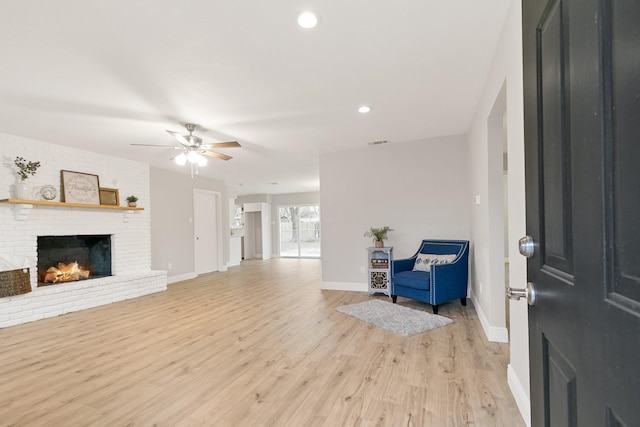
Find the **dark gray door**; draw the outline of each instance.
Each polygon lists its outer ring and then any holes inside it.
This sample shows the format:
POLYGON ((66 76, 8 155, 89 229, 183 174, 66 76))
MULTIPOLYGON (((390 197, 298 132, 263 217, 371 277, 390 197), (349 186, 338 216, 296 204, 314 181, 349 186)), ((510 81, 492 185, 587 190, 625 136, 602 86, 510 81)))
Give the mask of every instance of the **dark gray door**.
POLYGON ((536 241, 535 255, 528 260, 528 278, 537 292, 537 301, 529 308, 532 426, 640 426, 640 0, 523 0, 523 21, 527 231, 536 241))

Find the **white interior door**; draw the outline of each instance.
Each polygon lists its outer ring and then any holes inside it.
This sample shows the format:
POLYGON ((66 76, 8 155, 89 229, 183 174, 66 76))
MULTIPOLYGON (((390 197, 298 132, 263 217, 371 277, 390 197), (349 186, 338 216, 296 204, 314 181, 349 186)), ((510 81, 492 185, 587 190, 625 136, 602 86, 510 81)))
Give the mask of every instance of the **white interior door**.
POLYGON ((194 227, 195 249, 195 270, 196 274, 202 274, 217 271, 219 270, 218 254, 218 202, 216 193, 200 190, 194 190, 194 227))

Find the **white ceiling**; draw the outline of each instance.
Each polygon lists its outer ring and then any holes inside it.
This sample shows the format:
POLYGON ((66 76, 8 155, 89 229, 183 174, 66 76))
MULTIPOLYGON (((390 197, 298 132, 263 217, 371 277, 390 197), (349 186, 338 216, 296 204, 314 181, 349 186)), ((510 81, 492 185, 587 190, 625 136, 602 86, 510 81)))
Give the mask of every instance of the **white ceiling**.
POLYGON ((318 153, 366 147, 367 142, 382 140, 398 143, 438 136, 467 133, 510 0, 395 0, 269 0, 55 0, 0 0, 0 132, 47 141, 150 163, 157 167, 189 173, 188 167, 178 167, 169 160, 175 153, 170 148, 132 147, 130 143, 171 144, 175 141, 165 130, 182 131, 186 121, 201 125, 195 133, 208 143, 237 139, 243 147, 218 150, 235 158, 227 162, 212 159, 200 174, 225 181, 240 194, 318 191, 318 153), (296 25, 296 16, 307 8, 321 14, 319 27, 307 31, 296 25), (374 108, 367 116, 357 113, 357 106, 368 104, 374 108))

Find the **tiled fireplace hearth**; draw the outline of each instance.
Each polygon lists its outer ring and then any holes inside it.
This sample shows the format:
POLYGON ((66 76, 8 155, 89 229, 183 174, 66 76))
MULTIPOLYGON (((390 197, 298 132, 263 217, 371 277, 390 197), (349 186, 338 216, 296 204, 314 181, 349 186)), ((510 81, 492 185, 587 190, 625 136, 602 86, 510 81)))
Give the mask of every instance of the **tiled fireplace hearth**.
MULTIPOLYGON (((0 134, 0 150, 7 159, 22 156, 33 161, 46 159, 31 183, 36 190, 32 198, 39 199, 38 186, 56 185, 59 194, 60 170, 79 170, 100 176, 100 186, 120 189, 120 194, 136 194, 139 198, 139 206, 144 206, 145 210, 129 211, 29 204, 19 205, 0 203, 0 254, 8 254, 25 258, 29 261, 32 291, 22 295, 0 298, 0 327, 6 327, 167 290, 166 271, 151 271, 150 211, 149 166, 144 164, 33 140, 0 134), (98 245, 86 250, 67 249, 68 262, 85 263, 90 270, 99 267, 89 279, 52 284, 44 283, 43 274, 50 266, 39 265, 39 250, 51 244, 47 238, 52 236, 85 236, 76 239, 88 239, 87 246, 98 245), (103 259, 84 258, 87 251, 103 259), (60 159, 56 163, 49 159, 60 159)), ((16 180, 10 169, 2 167, 0 171, 0 199, 11 198, 10 185, 16 180)), ((67 263, 57 258, 50 263, 67 263)))

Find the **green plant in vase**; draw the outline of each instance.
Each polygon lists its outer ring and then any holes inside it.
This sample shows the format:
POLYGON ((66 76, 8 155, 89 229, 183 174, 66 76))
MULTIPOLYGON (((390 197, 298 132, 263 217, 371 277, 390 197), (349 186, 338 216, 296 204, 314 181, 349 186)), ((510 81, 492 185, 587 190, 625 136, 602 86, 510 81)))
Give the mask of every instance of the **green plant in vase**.
POLYGON ((385 242, 383 241, 387 239, 387 235, 389 231, 394 231, 393 229, 387 226, 384 226, 379 228, 371 227, 368 231, 364 233, 364 237, 368 237, 373 238, 375 248, 376 247, 383 247, 385 242))
POLYGON ((134 196, 136 195, 131 195, 126 198, 129 207, 136 207, 137 205, 138 197, 134 196))
POLYGON ((21 181, 25 181, 30 176, 34 176, 37 170, 41 165, 39 161, 34 162, 28 161, 22 157, 17 156, 14 163, 18 169, 18 173, 21 181))
POLYGON ((32 199, 32 190, 30 185, 25 182, 30 176, 34 176, 37 170, 41 165, 39 161, 34 162, 32 161, 28 161, 22 157, 20 156, 15 158, 14 163, 17 168, 17 174, 20 179, 14 185, 14 197, 18 199, 27 200, 32 199))

